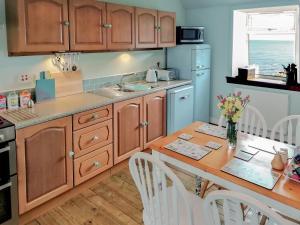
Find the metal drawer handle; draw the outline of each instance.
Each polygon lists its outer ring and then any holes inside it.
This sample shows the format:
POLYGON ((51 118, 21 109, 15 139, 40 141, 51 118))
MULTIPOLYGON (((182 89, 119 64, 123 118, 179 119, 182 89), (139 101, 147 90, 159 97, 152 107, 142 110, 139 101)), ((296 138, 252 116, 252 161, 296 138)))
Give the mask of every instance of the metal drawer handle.
POLYGON ((5 138, 3 134, 0 135, 0 140, 1 142, 4 141, 5 138))
POLYGON ((190 96, 191 95, 188 95, 180 97, 181 100, 185 100, 189 98, 190 96))
POLYGON ((99 161, 95 161, 94 164, 95 167, 98 168, 102 165, 101 164, 99 161))
POLYGON ((93 120, 95 120, 99 118, 99 115, 97 114, 93 114, 92 117, 93 120))
POLYGON ((1 186, 0 187, 0 191, 1 191, 7 188, 12 186, 12 183, 10 182, 1 186))
POLYGON ((99 139, 99 137, 97 136, 95 136, 91 139, 94 141, 100 140, 99 139))
POLYGON ((1 149, 0 150, 0 154, 5 152, 10 151, 10 146, 6 146, 8 147, 5 147, 1 149))

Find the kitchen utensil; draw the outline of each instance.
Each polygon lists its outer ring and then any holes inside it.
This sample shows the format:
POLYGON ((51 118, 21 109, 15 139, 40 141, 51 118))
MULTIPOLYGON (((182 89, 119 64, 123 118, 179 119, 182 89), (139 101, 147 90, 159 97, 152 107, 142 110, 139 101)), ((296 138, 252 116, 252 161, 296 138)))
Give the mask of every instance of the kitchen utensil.
POLYGON ((156 83, 157 81, 157 74, 156 70, 152 69, 149 69, 147 72, 146 78, 146 82, 152 83, 156 83))
POLYGON ((280 171, 282 171, 284 168, 284 164, 282 160, 282 158, 279 152, 275 152, 277 153, 275 154, 273 159, 271 163, 273 169, 280 171))
POLYGON ((163 81, 168 81, 172 80, 170 78, 171 71, 165 70, 157 70, 157 72, 158 80, 163 81))

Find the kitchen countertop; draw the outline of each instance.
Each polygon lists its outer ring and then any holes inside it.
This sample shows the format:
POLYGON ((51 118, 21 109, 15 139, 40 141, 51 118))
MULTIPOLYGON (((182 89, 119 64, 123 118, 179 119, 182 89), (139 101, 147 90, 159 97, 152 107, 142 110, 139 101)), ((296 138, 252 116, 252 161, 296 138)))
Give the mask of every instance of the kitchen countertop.
POLYGON ((13 117, 13 112, 8 111, 0 113, 0 116, 10 121, 15 124, 16 129, 20 129, 52 120, 97 108, 114 103, 134 98, 139 97, 159 91, 177 87, 189 84, 191 84, 191 80, 179 80, 175 81, 160 81, 155 84, 148 84, 156 87, 145 91, 129 92, 123 92, 115 90, 115 88, 111 87, 102 88, 98 90, 94 91, 90 93, 83 93, 54 99, 35 104, 34 108, 28 109, 23 109, 15 111, 19 115, 21 115, 20 119, 16 119, 16 117, 13 117), (24 119, 22 115, 29 118, 24 119))

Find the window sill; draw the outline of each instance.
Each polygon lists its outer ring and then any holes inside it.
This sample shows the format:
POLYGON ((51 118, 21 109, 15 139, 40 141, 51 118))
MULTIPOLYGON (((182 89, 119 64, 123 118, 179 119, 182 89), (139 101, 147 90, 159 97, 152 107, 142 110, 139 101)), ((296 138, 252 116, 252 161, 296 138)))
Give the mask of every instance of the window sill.
POLYGON ((227 83, 234 84, 244 85, 260 87, 276 89, 284 90, 295 91, 300 92, 300 84, 291 86, 286 85, 283 81, 277 80, 260 79, 250 80, 242 80, 236 77, 226 77, 227 83))

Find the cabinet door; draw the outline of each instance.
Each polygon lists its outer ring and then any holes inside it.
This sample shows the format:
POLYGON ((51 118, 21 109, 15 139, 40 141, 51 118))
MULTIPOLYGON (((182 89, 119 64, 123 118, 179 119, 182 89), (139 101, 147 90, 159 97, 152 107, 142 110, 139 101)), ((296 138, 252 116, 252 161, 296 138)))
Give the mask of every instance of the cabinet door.
POLYGON ((17 151, 18 173, 19 207, 19 212, 22 214, 72 188, 73 186, 73 160, 69 155, 70 151, 72 151, 72 118, 70 117, 60 119, 22 129, 17 131, 17 151))
POLYGON ((70 18, 70 36, 71 44, 70 42, 71 49, 76 51, 81 50, 103 50, 107 48, 106 41, 106 28, 103 27, 106 23, 106 4, 95 0, 70 0, 69 10, 70 18))
POLYGON ((136 48, 153 48, 157 47, 158 44, 157 39, 157 32, 158 28, 157 23, 157 19, 158 13, 157 15, 157 10, 145 9, 140 8, 136 8, 136 14, 135 12, 136 20, 135 18, 136 26, 136 48))
POLYGON ((107 35, 108 49, 114 50, 123 49, 131 49, 135 47, 135 39, 134 12, 134 7, 112 4, 107 4, 107 35))
POLYGON ((20 25, 20 45, 25 52, 43 52, 64 51, 69 49, 69 39, 68 32, 69 28, 68 15, 68 0, 44 0, 40 1, 36 0, 19 0, 19 19, 20 25))
POLYGON ((152 142, 166 135, 166 93, 167 92, 163 91, 161 92, 155 93, 144 97, 144 116, 146 123, 145 122, 144 133, 144 148, 147 149, 151 142, 152 142))
POLYGON ((128 158, 136 152, 143 150, 143 128, 141 125, 143 121, 143 103, 142 98, 138 98, 114 104, 114 164, 118 163, 128 158))
POLYGON ((168 12, 163 12, 159 11, 158 14, 159 25, 158 40, 158 47, 172 47, 176 46, 176 13, 168 12))

